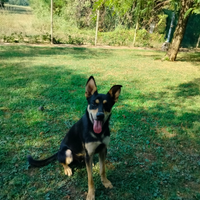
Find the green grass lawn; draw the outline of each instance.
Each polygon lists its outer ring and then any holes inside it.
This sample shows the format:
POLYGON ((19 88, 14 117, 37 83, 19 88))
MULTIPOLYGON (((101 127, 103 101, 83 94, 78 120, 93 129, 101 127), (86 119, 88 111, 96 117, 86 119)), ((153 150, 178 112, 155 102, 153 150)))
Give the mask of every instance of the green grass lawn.
POLYGON ((60 143, 66 132, 84 113, 87 103, 84 95, 86 81, 90 75, 94 75, 100 94, 108 91, 113 84, 123 84, 121 95, 114 108, 110 125, 111 131, 111 139, 107 159, 107 175, 113 184, 114 188, 110 190, 104 188, 100 181, 98 157, 95 158, 93 173, 96 189, 96 200, 103 200, 169 200, 193 200, 200 199, 200 53, 179 53, 177 62, 160 61, 165 53, 156 51, 138 50, 97 49, 46 47, 16 46, 0 46, 0 199, 47 199, 85 199, 87 190, 87 173, 84 165, 73 165, 73 177, 65 177, 61 164, 57 162, 42 168, 30 168, 26 159, 27 154, 31 154, 36 158, 44 158, 53 154, 58 150, 60 143), (43 112, 37 109, 42 105, 46 108, 43 112))

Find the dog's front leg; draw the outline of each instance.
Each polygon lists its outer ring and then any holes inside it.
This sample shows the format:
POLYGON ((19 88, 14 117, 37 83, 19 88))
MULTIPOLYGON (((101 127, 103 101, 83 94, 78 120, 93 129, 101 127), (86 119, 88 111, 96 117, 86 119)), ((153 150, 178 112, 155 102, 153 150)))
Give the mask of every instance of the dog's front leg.
POLYGON ((113 188, 113 186, 111 182, 106 178, 105 165, 105 161, 107 149, 105 146, 100 152, 99 155, 100 171, 101 180, 103 185, 107 188, 113 188))
POLYGON ((95 190, 94 183, 92 175, 92 167, 93 155, 87 155, 85 159, 86 165, 88 176, 88 190, 87 199, 85 200, 95 200, 95 190))

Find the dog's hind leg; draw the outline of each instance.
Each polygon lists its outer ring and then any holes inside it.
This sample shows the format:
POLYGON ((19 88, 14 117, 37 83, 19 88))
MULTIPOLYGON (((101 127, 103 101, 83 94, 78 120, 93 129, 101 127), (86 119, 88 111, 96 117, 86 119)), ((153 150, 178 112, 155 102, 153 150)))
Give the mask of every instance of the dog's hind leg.
POLYGON ((100 169, 100 173, 102 184, 107 188, 113 188, 113 186, 111 182, 106 178, 105 166, 105 162, 106 154, 107 150, 105 146, 100 152, 99 155, 100 169))
POLYGON ((59 161, 63 166, 65 175, 70 176, 72 175, 72 171, 70 167, 68 165, 73 161, 73 157, 72 152, 70 149, 66 149, 68 150, 63 151, 65 150, 59 151, 58 155, 58 159, 59 161))

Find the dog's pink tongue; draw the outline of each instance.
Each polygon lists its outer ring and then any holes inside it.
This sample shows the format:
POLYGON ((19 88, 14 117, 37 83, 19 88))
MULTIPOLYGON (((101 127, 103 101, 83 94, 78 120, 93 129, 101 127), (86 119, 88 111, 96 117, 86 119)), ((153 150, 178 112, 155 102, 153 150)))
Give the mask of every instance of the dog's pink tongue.
POLYGON ((102 122, 97 120, 94 120, 93 128, 94 132, 98 134, 101 133, 102 129, 102 122))

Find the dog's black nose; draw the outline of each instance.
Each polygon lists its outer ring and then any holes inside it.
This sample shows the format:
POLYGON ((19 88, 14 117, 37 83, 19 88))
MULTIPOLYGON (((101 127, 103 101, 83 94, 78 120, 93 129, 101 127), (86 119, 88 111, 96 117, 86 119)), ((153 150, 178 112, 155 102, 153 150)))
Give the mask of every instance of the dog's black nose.
POLYGON ((104 118, 104 113, 102 112, 98 112, 96 116, 97 118, 97 120, 103 120, 104 118))

